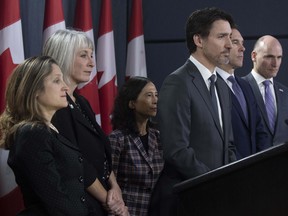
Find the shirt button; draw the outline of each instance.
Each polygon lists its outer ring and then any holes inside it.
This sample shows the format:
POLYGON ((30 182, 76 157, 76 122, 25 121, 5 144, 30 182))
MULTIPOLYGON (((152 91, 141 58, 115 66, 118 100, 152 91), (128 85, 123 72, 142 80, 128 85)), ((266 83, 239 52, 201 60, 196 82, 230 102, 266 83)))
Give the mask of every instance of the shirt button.
POLYGON ((83 176, 79 176, 78 180, 80 180, 78 181, 82 183, 84 180, 83 176))

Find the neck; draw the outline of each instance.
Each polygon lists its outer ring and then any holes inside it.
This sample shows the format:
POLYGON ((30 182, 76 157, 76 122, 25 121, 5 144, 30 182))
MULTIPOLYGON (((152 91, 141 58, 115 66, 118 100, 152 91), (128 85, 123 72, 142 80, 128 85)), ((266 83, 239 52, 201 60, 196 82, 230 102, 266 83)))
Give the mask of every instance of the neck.
POLYGON ((139 122, 141 121, 137 121, 138 131, 139 129, 139 134, 142 136, 147 134, 147 125, 148 119, 144 121, 139 122))
POLYGON ((59 133, 58 129, 50 122, 48 125, 51 129, 58 133, 59 133))
POLYGON ((205 67, 212 73, 214 72, 216 66, 209 61, 204 55, 201 54, 203 53, 196 52, 192 54, 193 57, 205 67))
POLYGON ((68 94, 75 103, 75 97, 74 99, 73 93, 76 89, 78 85, 73 83, 72 85, 72 83, 68 86, 69 88, 69 89, 67 93, 68 93, 68 94))

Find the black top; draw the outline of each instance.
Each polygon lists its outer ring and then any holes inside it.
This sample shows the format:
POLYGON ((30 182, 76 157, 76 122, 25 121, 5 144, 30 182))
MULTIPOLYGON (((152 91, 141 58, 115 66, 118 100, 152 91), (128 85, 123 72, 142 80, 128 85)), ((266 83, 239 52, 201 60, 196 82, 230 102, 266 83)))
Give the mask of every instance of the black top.
POLYGON ((148 132, 146 135, 140 136, 141 141, 147 153, 148 151, 148 132))
MULTIPOLYGON (((52 122, 59 131, 60 135, 61 134, 72 142, 78 145, 85 159, 87 159, 87 163, 84 164, 84 178, 85 188, 89 187, 98 177, 99 180, 107 190, 109 189, 108 184, 107 173, 105 170, 111 171, 111 150, 108 138, 97 123, 95 117, 95 115, 89 103, 84 97, 74 93, 74 97, 76 98, 77 104, 74 103, 71 98, 67 94, 67 99, 69 104, 67 107, 57 111, 52 120, 52 122), (106 162, 107 166, 104 166, 106 162)), ((99 211, 102 211, 102 215, 106 215, 105 214, 101 205, 95 198, 91 197, 95 205, 99 211)))

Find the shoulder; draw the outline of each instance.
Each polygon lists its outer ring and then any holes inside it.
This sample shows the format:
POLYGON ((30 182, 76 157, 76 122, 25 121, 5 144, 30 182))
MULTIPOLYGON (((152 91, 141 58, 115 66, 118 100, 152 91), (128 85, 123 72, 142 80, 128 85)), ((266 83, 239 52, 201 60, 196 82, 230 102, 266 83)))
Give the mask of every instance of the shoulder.
POLYGON ((240 78, 246 81, 251 85, 252 84, 257 84, 256 81, 251 72, 249 73, 245 76, 244 76, 240 78))
POLYGON ((53 137, 47 126, 43 125, 39 125, 25 124, 17 129, 16 135, 14 140, 14 144, 15 148, 26 150, 29 148, 30 150, 37 151, 37 149, 45 148, 47 147, 43 147, 48 145, 51 141, 52 136, 53 137))
POLYGON ((114 130, 110 133, 108 137, 110 139, 108 140, 118 139, 122 138, 126 136, 123 130, 115 129, 117 130, 114 130))
POLYGON ((157 129, 153 128, 149 128, 149 133, 156 135, 154 136, 159 136, 160 135, 160 131, 157 129))
POLYGON ((74 95, 77 101, 79 101, 79 103, 89 104, 88 100, 83 96, 76 93, 74 93, 74 95))
POLYGON ((274 84, 276 88, 281 89, 287 93, 288 93, 288 87, 281 83, 277 81, 274 81, 274 84))
POLYGON ((28 123, 19 127, 17 131, 17 135, 21 137, 28 137, 26 138, 33 137, 40 137, 44 135, 45 134, 49 134, 48 127, 46 125, 42 124, 32 124, 28 123))

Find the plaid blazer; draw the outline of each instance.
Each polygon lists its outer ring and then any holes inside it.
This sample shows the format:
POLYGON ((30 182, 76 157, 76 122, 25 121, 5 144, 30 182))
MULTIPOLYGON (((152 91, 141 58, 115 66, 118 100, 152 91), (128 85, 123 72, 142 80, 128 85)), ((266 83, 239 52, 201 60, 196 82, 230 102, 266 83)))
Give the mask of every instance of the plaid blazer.
POLYGON ((164 164, 162 147, 160 142, 158 130, 150 128, 148 131, 148 151, 147 153, 141 141, 140 137, 136 135, 126 134, 119 130, 115 130, 109 135, 112 151, 112 166, 117 178, 117 181, 122 190, 123 199, 128 208, 130 215, 141 216, 147 215, 149 205, 150 197, 164 164))

